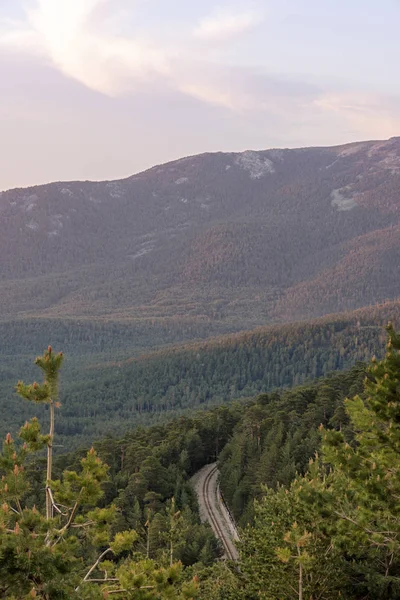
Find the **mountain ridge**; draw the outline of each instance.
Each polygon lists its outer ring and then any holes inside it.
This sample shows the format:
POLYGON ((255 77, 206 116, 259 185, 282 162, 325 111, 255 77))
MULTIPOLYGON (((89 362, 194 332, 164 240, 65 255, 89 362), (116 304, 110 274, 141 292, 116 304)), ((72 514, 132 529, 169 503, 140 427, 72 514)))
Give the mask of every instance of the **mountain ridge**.
POLYGON ((48 316, 77 318, 92 317, 139 319, 195 319, 213 323, 209 334, 249 329, 272 322, 283 322, 352 309, 400 297, 400 245, 397 241, 400 222, 400 137, 384 141, 358 142, 332 147, 246 151, 242 153, 204 153, 159 165, 124 179, 104 182, 60 182, 0 192, 0 291, 3 301, 0 307, 0 318, 48 316))

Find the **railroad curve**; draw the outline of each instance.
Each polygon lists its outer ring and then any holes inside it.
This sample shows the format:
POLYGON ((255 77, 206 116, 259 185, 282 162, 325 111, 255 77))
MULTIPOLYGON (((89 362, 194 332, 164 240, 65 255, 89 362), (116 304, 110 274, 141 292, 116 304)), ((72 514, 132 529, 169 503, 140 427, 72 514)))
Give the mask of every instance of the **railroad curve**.
POLYGON ((234 541, 239 539, 235 525, 226 508, 221 498, 218 481, 219 477, 219 473, 216 463, 203 467, 192 479, 192 484, 198 497, 200 510, 201 519, 210 523, 215 535, 221 542, 224 549, 224 557, 236 561, 239 557, 234 541))

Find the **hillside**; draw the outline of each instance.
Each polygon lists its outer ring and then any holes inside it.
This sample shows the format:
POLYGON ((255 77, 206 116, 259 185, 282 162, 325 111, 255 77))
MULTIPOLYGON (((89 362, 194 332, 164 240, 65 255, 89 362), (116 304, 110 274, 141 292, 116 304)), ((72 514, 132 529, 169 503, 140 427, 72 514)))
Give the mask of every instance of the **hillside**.
POLYGON ((271 322, 317 317, 329 313, 358 308, 400 296, 400 137, 388 141, 357 143, 339 147, 208 154, 191 157, 163 165, 121 181, 56 183, 25 189, 15 189, 0 194, 0 291, 1 295, 0 318, 90 318, 126 320, 151 329, 152 343, 158 346, 167 322, 172 342, 253 328, 271 322), (181 320, 188 325, 182 332, 181 320))
POLYGON ((135 424, 168 419, 170 415, 314 378, 332 370, 346 368, 380 350, 383 338, 376 326, 398 316, 400 292, 400 137, 383 142, 357 143, 339 147, 208 154, 191 157, 163 165, 121 181, 56 183, 27 189, 11 190, 0 194, 0 370, 1 408, 6 416, 0 428, 2 433, 20 422, 20 407, 11 393, 17 379, 33 375, 32 359, 50 343, 68 355, 63 376, 64 402, 60 426, 61 440, 87 441, 105 433, 112 424, 116 431, 135 424), (357 313, 350 311, 378 303, 383 305, 357 313), (315 318, 342 311, 346 313, 314 322, 315 318), (304 319, 308 323, 282 326, 286 322, 304 319), (90 403, 82 403, 82 387, 90 403))
MULTIPOLYGON (((40 584, 52 583, 56 599, 62 589, 65 597, 98 598, 119 592, 135 597, 143 589, 147 598, 200 598, 204 600, 257 600, 267 592, 269 598, 292 598, 297 596, 296 582, 308 587, 306 597, 391 600, 398 597, 398 513, 399 430, 398 395, 400 338, 391 327, 384 361, 357 366, 344 373, 335 373, 317 381, 286 390, 269 393, 148 428, 131 429, 122 437, 108 435, 93 447, 59 455, 54 461, 52 486, 55 508, 63 508, 65 512, 51 520, 44 517, 45 460, 31 450, 24 466, 17 463, 25 455, 8 436, 2 454, 2 494, 9 504, 3 503, 3 519, 8 524, 0 529, 2 547, 6 548, 0 565, 3 595, 15 590, 20 598, 40 576, 40 584), (201 523, 192 476, 217 459, 222 493, 239 525, 238 552, 232 561, 219 561, 223 551, 209 526, 201 523), (173 559, 181 561, 183 571, 156 572, 157 594, 147 592, 156 588, 146 582, 157 565, 171 565, 173 559), (291 564, 292 557, 307 558, 304 580, 299 577, 298 564, 291 564), (84 514, 93 489, 99 499, 99 508, 84 514), (293 544, 292 530, 298 537, 293 540, 300 552, 282 555, 283 544, 293 544), (77 499, 73 508, 58 503, 75 492, 77 499), (194 583, 194 589, 179 595, 179 584, 194 583), (82 579, 89 568, 100 571, 97 577, 82 579), (54 544, 43 561, 47 538, 54 544), (112 550, 114 560, 99 562, 112 550), (19 513, 10 503, 25 507, 19 513), (104 541, 112 534, 113 547, 104 541), (61 516, 68 525, 59 529, 61 516), (79 560, 70 560, 73 550, 79 560), (28 561, 22 561, 29 547, 28 561), (80 513, 71 525, 78 507, 80 513)), ((34 423, 23 428, 22 435, 35 450, 38 446, 34 423)), ((205 477, 200 494, 210 512, 210 489, 205 477)), ((362 323, 366 315, 359 311, 355 326, 360 330, 377 329, 362 323)), ((46 351, 43 363, 58 360, 62 358, 46 351)), ((338 317, 332 323, 340 331, 338 317)))
MULTIPOLYGON (((146 352, 124 361, 115 349, 115 340, 130 338, 124 324, 107 329, 55 330, 59 335, 55 349, 63 348, 66 356, 62 379, 62 406, 58 422, 58 441, 70 445, 89 443, 111 431, 115 434, 139 425, 165 422, 173 416, 228 402, 234 399, 250 397, 277 388, 289 387, 324 376, 333 371, 347 369, 361 361, 368 361, 373 354, 381 355, 386 336, 383 327, 390 318, 398 325, 400 321, 400 302, 390 302, 377 307, 326 317, 312 321, 270 326, 238 334, 218 337, 206 341, 174 346, 154 352, 146 352), (74 355, 73 349, 79 339, 89 354, 74 355), (92 343, 95 348, 108 347, 108 353, 91 354, 92 343), (105 356, 109 356, 109 362, 104 362, 105 356)), ((6 354, 1 357, 1 407, 5 416, 0 427, 0 435, 16 428, 21 419, 40 412, 39 407, 27 407, 11 392, 18 379, 38 376, 32 362, 36 353, 14 357, 6 354)), ((21 327, 20 352, 31 347, 34 332, 28 331, 24 337, 21 327)), ((11 322, 9 331, 3 327, 3 338, 8 338, 15 325, 11 322)))

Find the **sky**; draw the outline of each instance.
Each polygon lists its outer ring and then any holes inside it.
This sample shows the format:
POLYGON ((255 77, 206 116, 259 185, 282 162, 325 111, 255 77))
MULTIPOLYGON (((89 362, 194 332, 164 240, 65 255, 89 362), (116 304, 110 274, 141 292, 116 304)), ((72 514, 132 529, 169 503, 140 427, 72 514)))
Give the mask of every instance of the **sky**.
POLYGON ((169 160, 203 152, 340 144, 363 139, 386 139, 400 134, 400 79, 398 75, 400 0, 208 0, 0 0, 0 190, 62 180, 93 179, 117 179, 169 160))

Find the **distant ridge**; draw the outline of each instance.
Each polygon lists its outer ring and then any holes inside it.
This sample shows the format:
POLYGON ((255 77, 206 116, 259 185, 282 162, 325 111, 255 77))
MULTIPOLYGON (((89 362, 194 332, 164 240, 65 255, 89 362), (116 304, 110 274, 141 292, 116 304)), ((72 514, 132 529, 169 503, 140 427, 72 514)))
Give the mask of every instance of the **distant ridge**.
MULTIPOLYGON (((400 137, 384 141, 362 142, 329 148, 277 149, 256 152, 204 154, 174 161, 120 181, 56 183, 0 193, 0 318, 30 317, 125 319, 153 323, 186 321, 205 328, 205 336, 248 329, 271 322, 292 321, 365 306, 400 297, 400 137)), ((177 340, 199 336, 188 331, 177 340)))

